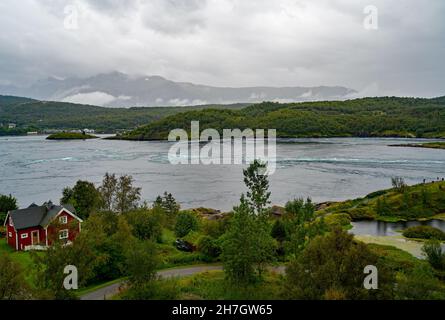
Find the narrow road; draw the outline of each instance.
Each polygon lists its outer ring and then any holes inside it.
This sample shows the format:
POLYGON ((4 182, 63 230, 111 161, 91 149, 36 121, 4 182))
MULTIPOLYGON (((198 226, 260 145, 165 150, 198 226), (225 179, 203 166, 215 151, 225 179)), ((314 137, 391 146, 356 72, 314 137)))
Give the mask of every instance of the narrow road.
MULTIPOLYGON (((196 266, 192 267, 188 267, 173 269, 166 270, 158 272, 158 275, 162 278, 180 277, 184 277, 215 270, 223 270, 222 266, 196 266)), ((105 300, 119 293, 120 286, 124 285, 124 281, 122 281, 103 288, 97 290, 81 296, 80 300, 105 300)), ((281 266, 272 268, 270 269, 280 274, 284 274, 285 270, 285 266, 281 266)))

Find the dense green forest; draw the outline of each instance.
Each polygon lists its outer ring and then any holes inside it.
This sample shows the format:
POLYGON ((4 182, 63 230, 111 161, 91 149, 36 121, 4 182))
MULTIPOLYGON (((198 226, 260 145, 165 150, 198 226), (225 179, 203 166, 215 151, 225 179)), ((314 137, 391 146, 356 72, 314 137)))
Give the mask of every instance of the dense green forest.
POLYGON ((40 101, 24 98, 5 96, 0 96, 0 123, 13 123, 17 124, 18 130, 10 131, 0 129, 0 135, 4 135, 23 134, 31 130, 24 130, 24 128, 34 128, 34 130, 55 129, 82 129, 87 128, 94 129, 100 132, 108 132, 113 133, 119 129, 133 129, 141 125, 145 125, 159 119, 185 111, 205 109, 210 107, 218 109, 218 108, 239 109, 246 106, 246 104, 204 106, 178 107, 160 107, 146 108, 142 107, 134 108, 107 108, 88 105, 83 105, 59 102, 50 102, 40 101))
POLYGON ((332 101, 283 104, 268 102, 249 106, 240 110, 221 110, 211 109, 191 111, 173 115, 139 128, 128 134, 118 137, 123 139, 140 140, 166 139, 171 129, 180 128, 189 130, 191 121, 200 121, 200 129, 215 128, 221 132, 225 128, 277 129, 278 137, 322 137, 347 136, 370 137, 374 136, 387 137, 410 137, 445 138, 445 97, 430 99, 383 97, 381 98, 367 98, 344 101, 332 101))
POLYGON ((17 129, 13 130, 0 129, 0 135, 23 134, 29 131, 52 129, 61 129, 65 130, 89 128, 102 132, 112 133, 120 129, 127 130, 137 129, 118 138, 138 140, 166 139, 170 130, 178 128, 189 129, 191 121, 200 121, 201 129, 214 128, 220 131, 225 128, 277 129, 278 137, 320 137, 349 136, 370 137, 375 136, 386 137, 410 137, 445 138, 445 97, 431 99, 386 97, 378 98, 367 98, 344 101, 327 101, 284 104, 269 102, 253 105, 240 104, 230 105, 180 107, 128 108, 107 108, 58 102, 45 102, 24 98, 0 96, 0 123, 17 123, 17 129))

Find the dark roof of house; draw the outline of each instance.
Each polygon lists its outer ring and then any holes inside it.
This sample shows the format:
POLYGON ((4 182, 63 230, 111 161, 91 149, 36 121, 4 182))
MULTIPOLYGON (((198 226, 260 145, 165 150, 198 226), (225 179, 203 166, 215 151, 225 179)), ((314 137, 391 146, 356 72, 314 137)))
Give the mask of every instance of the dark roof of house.
POLYGON ((14 226, 16 230, 20 230, 39 226, 46 227, 57 214, 63 209, 67 210, 74 214, 75 214, 75 208, 71 205, 62 205, 58 206, 53 204, 51 202, 45 203, 41 206, 33 204, 28 207, 29 208, 10 211, 8 215, 12 218, 14 226))

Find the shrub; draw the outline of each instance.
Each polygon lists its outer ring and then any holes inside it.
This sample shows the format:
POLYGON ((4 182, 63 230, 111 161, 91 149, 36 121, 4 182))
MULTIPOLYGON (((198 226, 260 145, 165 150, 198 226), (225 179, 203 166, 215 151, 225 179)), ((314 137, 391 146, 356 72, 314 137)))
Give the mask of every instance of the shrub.
POLYGON ((219 257, 221 253, 221 247, 217 240, 212 238, 208 236, 203 236, 200 240, 198 244, 198 250, 203 254, 204 258, 208 260, 212 260, 219 257))
POLYGON ((365 198, 370 199, 378 197, 384 195, 389 191, 385 190, 378 190, 380 191, 373 192, 367 195, 365 198))
POLYGON ((163 267, 169 267, 179 265, 187 265, 192 264, 203 261, 202 256, 200 253, 193 253, 179 252, 179 253, 172 255, 167 258, 163 267))
POLYGON ((281 242, 285 240, 287 237, 286 227, 282 221, 280 220, 276 220, 272 228, 271 235, 273 238, 281 242))
POLYGON ((185 212, 180 212, 177 217, 177 219, 175 227, 175 234, 179 237, 184 237, 190 233, 192 231, 194 231, 198 229, 198 220, 196 216, 192 213, 187 211, 183 211, 185 212))
POLYGON ((428 239, 445 240, 445 232, 444 232, 439 229, 430 226, 426 226, 420 225, 422 226, 416 226, 408 228, 403 231, 403 235, 408 238, 428 239))
POLYGON ((375 213, 369 208, 355 208, 347 211, 352 220, 373 220, 375 217, 375 213))
POLYGON ((445 253, 442 252, 442 249, 440 243, 436 240, 432 240, 428 242, 422 247, 422 251, 425 256, 426 256, 429 263, 432 267, 438 270, 445 270, 445 253))
POLYGON ((402 193, 403 192, 406 190, 407 186, 403 178, 401 177, 394 177, 390 180, 392 181, 392 185, 397 191, 402 193))
POLYGON ((152 240, 158 242, 162 242, 162 233, 161 218, 158 213, 157 215, 155 210, 147 210, 142 209, 133 211, 126 214, 126 218, 132 229, 134 236, 141 240, 152 240))
POLYGON ((402 273, 397 281, 396 298, 403 300, 422 300, 445 299, 445 295, 440 281, 434 277, 434 274, 430 267, 426 264, 419 264, 410 271, 406 273, 402 273))
POLYGON ((288 299, 308 299, 312 300, 325 299, 386 299, 392 297, 393 273, 379 262, 378 257, 363 243, 354 241, 353 236, 340 229, 336 229, 325 236, 319 236, 310 242, 301 255, 290 263, 286 270, 286 280, 284 285, 283 296, 288 299), (379 275, 379 290, 366 290, 363 286, 363 269, 370 264, 378 267, 379 275))
POLYGON ((344 213, 339 213, 341 214, 334 214, 328 215, 324 218, 326 223, 331 229, 337 227, 345 227, 349 226, 351 222, 351 218, 348 214, 344 213))
POLYGON ((217 238, 223 235, 227 230, 229 225, 228 221, 230 220, 227 217, 219 220, 211 220, 203 219, 202 224, 202 230, 204 234, 209 236, 213 238, 217 238))

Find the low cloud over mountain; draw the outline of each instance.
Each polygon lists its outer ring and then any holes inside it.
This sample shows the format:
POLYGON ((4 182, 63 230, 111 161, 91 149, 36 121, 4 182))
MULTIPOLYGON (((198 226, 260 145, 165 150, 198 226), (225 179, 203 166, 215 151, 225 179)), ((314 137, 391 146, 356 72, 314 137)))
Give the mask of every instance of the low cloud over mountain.
POLYGON ((88 78, 69 78, 65 79, 51 78, 37 82, 29 87, 24 88, 14 87, 0 87, 0 93, 28 97, 43 100, 48 100, 97 105, 111 107, 152 106, 179 106, 213 104, 225 104, 243 102, 249 103, 267 101, 289 102, 323 100, 337 100, 351 97, 355 94, 354 90, 343 87, 247 87, 239 88, 206 86, 189 83, 171 81, 159 76, 130 76, 117 72, 102 74, 88 78))

